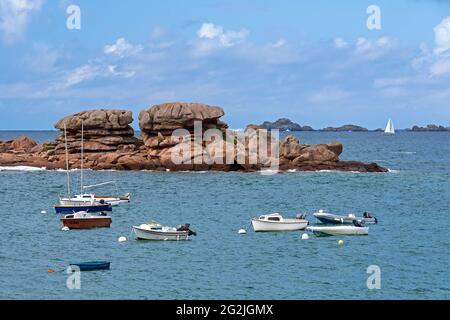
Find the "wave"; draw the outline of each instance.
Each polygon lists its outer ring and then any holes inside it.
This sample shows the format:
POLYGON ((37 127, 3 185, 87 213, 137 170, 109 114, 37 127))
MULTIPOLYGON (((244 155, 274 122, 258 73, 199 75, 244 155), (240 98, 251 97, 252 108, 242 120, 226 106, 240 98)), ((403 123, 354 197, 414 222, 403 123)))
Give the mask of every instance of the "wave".
POLYGON ((395 154, 415 154, 418 152, 412 151, 400 151, 396 152, 392 152, 395 154))
POLYGON ((400 172, 400 170, 390 169, 388 167, 387 171, 388 169, 388 173, 396 173, 400 172))
POLYGON ((46 171, 47 169, 46 167, 36 168, 38 167, 22 166, 13 166, 9 167, 0 167, 0 171, 18 171, 29 172, 42 171, 46 171))

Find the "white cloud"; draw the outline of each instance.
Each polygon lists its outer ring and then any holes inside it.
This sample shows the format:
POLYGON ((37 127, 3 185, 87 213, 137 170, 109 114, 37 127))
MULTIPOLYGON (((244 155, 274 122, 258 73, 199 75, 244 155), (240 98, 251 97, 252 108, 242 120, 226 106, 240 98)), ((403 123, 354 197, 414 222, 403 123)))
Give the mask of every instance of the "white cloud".
POLYGON ((136 72, 134 71, 118 71, 116 65, 108 65, 108 67, 107 68, 110 73, 115 76, 120 76, 126 78, 130 78, 134 76, 136 72))
POLYGON ((437 76, 435 77, 443 76, 449 74, 450 74, 450 59, 440 59, 433 63, 430 68, 430 72, 431 76, 437 76))
POLYGON ((195 44, 194 49, 194 55, 205 55, 217 49, 222 48, 229 48, 234 46, 245 41, 249 33, 245 28, 239 31, 225 30, 220 26, 216 25, 212 23, 203 23, 199 30, 197 32, 198 40, 195 44))
POLYGON ((143 50, 143 46, 141 45, 134 45, 130 43, 123 38, 118 38, 114 44, 104 46, 104 53, 106 54, 110 54, 115 55, 121 58, 135 54, 143 50))
POLYGON ((359 37, 355 45, 355 52, 358 56, 369 59, 374 59, 378 58, 383 55, 395 46, 395 42, 393 39, 386 37, 382 37, 374 40, 370 40, 363 37, 359 37))
POLYGON ((89 64, 82 66, 75 69, 71 72, 69 74, 66 78, 64 82, 61 83, 62 87, 65 88, 71 87, 76 85, 82 82, 94 79, 95 78, 100 75, 101 72, 100 67, 92 65, 93 64, 89 64))
POLYGON ((279 48, 287 45, 287 41, 285 39, 281 38, 275 43, 270 44, 271 47, 275 48, 279 48))
POLYGON ((446 17, 446 18, 442 20, 440 24, 439 24, 433 29, 435 34, 435 40, 436 46, 434 50, 434 53, 439 56, 444 55, 448 56, 450 53, 450 17, 446 17))
POLYGON ((32 14, 40 10, 43 0, 0 0, 0 31, 3 32, 4 40, 8 43, 12 43, 22 38, 32 14))
POLYGON ((341 49, 346 48, 350 45, 345 41, 341 38, 339 37, 334 39, 334 44, 335 48, 341 49))
POLYGON ((324 87, 317 91, 312 93, 307 97, 310 102, 317 103, 328 103, 339 102, 348 98, 351 96, 351 93, 347 91, 338 88, 332 87, 324 87))

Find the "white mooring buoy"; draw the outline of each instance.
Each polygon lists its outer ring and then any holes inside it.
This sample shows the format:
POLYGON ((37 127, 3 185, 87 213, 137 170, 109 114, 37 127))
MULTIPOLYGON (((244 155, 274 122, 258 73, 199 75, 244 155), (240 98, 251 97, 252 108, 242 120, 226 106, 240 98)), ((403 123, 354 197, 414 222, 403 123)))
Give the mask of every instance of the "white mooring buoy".
POLYGON ((303 233, 301 237, 302 240, 308 240, 309 239, 309 235, 307 233, 303 233))
POLYGON ((69 231, 70 230, 69 227, 65 226, 62 228, 62 231, 69 231))
POLYGON ((237 234, 244 235, 247 233, 245 229, 241 229, 237 232, 239 233, 237 234))
POLYGON ((43 211, 42 209, 41 214, 46 214, 47 213, 44 209, 43 211))
POLYGON ((123 236, 120 236, 118 239, 118 241, 119 243, 124 242, 128 241, 127 240, 127 238, 123 236))

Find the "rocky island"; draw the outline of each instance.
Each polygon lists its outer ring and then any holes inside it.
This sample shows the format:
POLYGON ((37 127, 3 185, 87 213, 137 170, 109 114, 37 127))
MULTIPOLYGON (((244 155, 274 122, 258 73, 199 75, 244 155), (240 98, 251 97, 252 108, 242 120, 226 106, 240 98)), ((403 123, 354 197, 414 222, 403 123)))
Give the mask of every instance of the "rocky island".
POLYGON ((267 168, 276 161, 278 169, 305 171, 330 170, 369 172, 386 172, 386 169, 374 163, 367 164, 357 161, 343 161, 338 159, 344 148, 340 142, 313 145, 301 144, 297 137, 289 135, 280 141, 259 126, 253 125, 247 126, 244 139, 236 138, 236 133, 228 129, 228 125, 219 119, 224 115, 224 109, 204 104, 175 102, 156 105, 139 113, 139 126, 143 137, 137 138, 132 127, 133 117, 131 111, 101 109, 84 111, 61 119, 54 126, 61 131, 56 141, 38 144, 29 137, 21 137, 11 141, 0 141, 0 166, 30 166, 51 169, 65 168, 65 142, 64 127, 66 127, 69 168, 80 168, 81 136, 82 123, 84 130, 84 167, 96 170, 149 170, 172 171, 195 170, 238 171, 251 172, 267 168), (262 157, 260 151, 262 141, 267 141, 270 147, 266 157, 262 157), (273 150, 278 151, 276 156, 273 150))
POLYGON ((329 127, 321 129, 320 131, 324 131, 343 132, 365 132, 369 131, 368 129, 357 125, 347 124, 349 125, 345 125, 338 127, 329 127))
POLYGON ((259 126, 264 129, 271 130, 276 129, 282 131, 314 131, 313 127, 307 126, 301 126, 300 124, 293 122, 289 119, 285 118, 280 118, 274 122, 266 121, 262 124, 259 126))
POLYGON ((420 127, 416 125, 412 127, 410 131, 419 132, 448 132, 450 131, 450 127, 445 127, 441 125, 430 124, 425 127, 420 127))

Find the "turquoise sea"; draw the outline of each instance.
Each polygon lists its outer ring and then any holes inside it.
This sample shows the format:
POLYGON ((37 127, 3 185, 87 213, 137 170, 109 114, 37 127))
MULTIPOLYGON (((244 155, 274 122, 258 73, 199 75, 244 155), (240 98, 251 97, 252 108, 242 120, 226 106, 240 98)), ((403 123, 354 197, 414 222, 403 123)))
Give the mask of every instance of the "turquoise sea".
MULTIPOLYGON (((268 176, 255 173, 234 173, 202 172, 198 173, 86 171, 85 176, 88 184, 117 180, 120 191, 133 193, 132 203, 113 209, 113 223, 110 229, 61 231, 59 219, 52 208, 60 194, 65 193, 66 173, 54 171, 0 170, 0 299, 450 299, 450 279, 448 269, 450 262, 450 133, 400 132, 391 138, 375 132, 363 133, 305 132, 296 134, 303 143, 316 143, 337 140, 343 142, 345 150, 341 158, 375 162, 388 168, 392 172, 366 174, 330 172, 291 172, 268 176), (345 214, 369 211, 378 217, 380 224, 370 227, 369 237, 336 237, 301 239, 302 232, 255 234, 249 227, 250 216, 279 211, 287 216, 307 212, 313 224, 312 212, 319 209, 345 214), (154 219, 169 226, 188 222, 199 235, 188 242, 138 242, 131 237, 131 226, 154 219), (71 290, 66 287, 67 274, 63 272, 47 273, 47 269, 64 270, 69 263, 93 260, 111 260, 111 270, 81 273, 81 290, 71 290), (381 289, 369 290, 367 286, 367 267, 378 265, 381 271, 381 289), (248 233, 242 237, 236 232, 241 228, 248 228, 248 233), (118 236, 127 236, 128 242, 118 243, 118 236), (339 239, 345 240, 343 247, 336 244, 339 239)), ((40 141, 53 139, 55 132, 31 132, 26 133, 40 141)), ((0 141, 16 137, 21 132, 0 132, 0 141)), ((78 186, 79 172, 71 172, 73 187, 78 186)))

